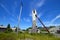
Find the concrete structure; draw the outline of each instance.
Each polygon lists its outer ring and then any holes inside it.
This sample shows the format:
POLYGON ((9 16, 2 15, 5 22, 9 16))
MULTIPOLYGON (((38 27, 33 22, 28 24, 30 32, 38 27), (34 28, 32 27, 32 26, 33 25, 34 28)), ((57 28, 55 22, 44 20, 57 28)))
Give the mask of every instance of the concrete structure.
POLYGON ((37 14, 36 10, 32 10, 32 33, 37 33, 37 29, 36 22, 36 16, 35 15, 37 14))
POLYGON ((29 29, 29 33, 39 33, 40 31, 37 27, 36 23, 36 19, 37 19, 35 15, 37 15, 37 14, 36 10, 32 10, 32 29, 29 29))
POLYGON ((16 32, 16 28, 10 28, 14 31, 12 32, 16 32))
POLYGON ((50 33, 54 33, 52 34, 58 33, 59 30, 60 32, 60 27, 55 27, 50 29, 49 28, 50 33))
POLYGON ((40 33, 40 29, 37 29, 37 33, 40 33))

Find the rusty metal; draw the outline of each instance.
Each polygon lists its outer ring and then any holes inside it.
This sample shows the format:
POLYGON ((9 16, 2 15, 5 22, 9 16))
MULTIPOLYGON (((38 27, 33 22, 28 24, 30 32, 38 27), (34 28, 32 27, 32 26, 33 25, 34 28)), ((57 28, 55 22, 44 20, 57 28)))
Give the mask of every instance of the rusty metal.
POLYGON ((35 15, 40 22, 48 33, 50 33, 48 29, 46 27, 41 20, 42 19, 39 19, 37 15, 35 15))

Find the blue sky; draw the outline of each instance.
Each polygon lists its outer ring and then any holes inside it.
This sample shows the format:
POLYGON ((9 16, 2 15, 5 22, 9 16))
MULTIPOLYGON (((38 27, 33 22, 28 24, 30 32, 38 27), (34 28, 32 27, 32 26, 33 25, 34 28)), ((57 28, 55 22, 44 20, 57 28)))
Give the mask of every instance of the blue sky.
MULTIPOLYGON (((58 26, 57 25, 59 26, 60 24, 60 0, 22 0, 23 3, 22 12, 20 19, 20 27, 21 29, 25 29, 32 26, 32 16, 31 16, 33 8, 34 9, 36 9, 38 17, 41 19, 46 26, 54 25, 58 26)), ((7 24, 11 24, 11 27, 17 26, 18 24, 18 15, 19 17, 21 6, 20 8, 21 1, 19 0, 0 0, 0 25, 4 24, 2 25, 7 26, 7 24)), ((40 22, 37 20, 37 26, 42 26, 40 22)))

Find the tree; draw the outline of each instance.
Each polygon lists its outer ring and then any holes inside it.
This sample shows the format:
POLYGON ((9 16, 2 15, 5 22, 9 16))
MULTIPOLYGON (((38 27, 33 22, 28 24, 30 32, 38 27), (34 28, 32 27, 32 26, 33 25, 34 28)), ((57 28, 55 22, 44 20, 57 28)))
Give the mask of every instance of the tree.
POLYGON ((48 28, 54 28, 56 26, 51 26, 48 28))
POLYGON ((13 31, 12 30, 10 27, 10 24, 8 24, 5 32, 9 33, 13 31))
POLYGON ((25 30, 28 31, 30 29, 32 29, 32 27, 30 27, 25 30))
POLYGON ((8 24, 7 28, 10 29, 10 24, 8 24))

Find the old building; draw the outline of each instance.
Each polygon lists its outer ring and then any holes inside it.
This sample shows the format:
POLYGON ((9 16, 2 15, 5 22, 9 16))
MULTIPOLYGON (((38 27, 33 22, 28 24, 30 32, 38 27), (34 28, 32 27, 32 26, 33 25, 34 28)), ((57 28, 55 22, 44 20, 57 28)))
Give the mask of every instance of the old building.
MULTIPOLYGON (((5 32, 7 28, 4 26, 0 26, 0 32, 5 32)), ((10 28, 14 31, 12 32, 15 32, 16 28, 10 28)))
POLYGON ((6 27, 2 26, 0 26, 0 32, 4 32, 6 29, 6 27))

